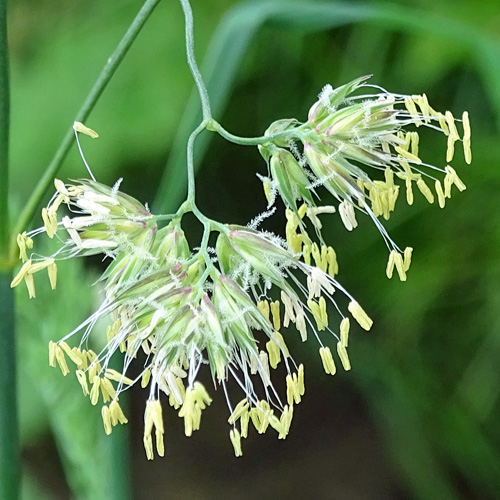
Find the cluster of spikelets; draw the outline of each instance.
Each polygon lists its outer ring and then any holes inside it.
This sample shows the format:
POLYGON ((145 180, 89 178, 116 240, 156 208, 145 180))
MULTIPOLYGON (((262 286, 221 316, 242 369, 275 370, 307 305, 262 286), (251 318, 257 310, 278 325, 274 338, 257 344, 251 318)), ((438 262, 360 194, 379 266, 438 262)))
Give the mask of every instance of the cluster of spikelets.
MULTIPOLYGON (((317 206, 316 187, 323 186, 339 200, 338 211, 347 230, 356 227, 355 208, 368 214, 378 226, 390 249, 388 277, 396 270, 404 281, 411 259, 411 248, 401 251, 388 236, 377 217, 388 218, 399 195, 394 176, 406 182, 407 200, 411 204, 413 182, 431 203, 435 198, 423 178, 433 178, 421 169, 441 170, 422 163, 418 155, 418 135, 414 132, 402 133, 402 127, 409 124, 433 126, 448 135, 448 158, 450 162, 455 141, 463 140, 466 159, 470 162, 470 134, 466 113, 463 118, 464 133, 461 140, 451 115, 434 112, 423 97, 395 96, 387 93, 349 98, 349 93, 364 85, 364 77, 336 90, 325 88, 304 125, 290 119, 274 123, 267 134, 285 133, 260 148, 269 165, 269 176, 263 179, 270 205, 278 192, 286 207, 286 240, 252 226, 246 227, 213 223, 210 228, 218 233, 216 247, 192 250, 181 228, 182 212, 159 230, 156 217, 141 203, 119 191, 119 184, 111 188, 87 179, 71 185, 55 180, 56 193, 42 213, 44 227, 17 237, 23 265, 11 285, 25 281, 30 297, 35 297, 34 274, 46 268, 53 289, 57 278, 56 260, 99 254, 112 260, 101 278, 105 295, 99 309, 67 337, 49 345, 49 363, 60 367, 64 376, 69 372, 67 358, 75 365, 77 379, 94 406, 101 400, 104 429, 109 434, 114 426, 128 422, 119 405, 119 393, 137 383, 150 390, 145 410, 144 445, 148 459, 154 458, 153 429, 157 454, 164 456, 164 423, 160 392, 183 420, 187 437, 200 427, 202 411, 213 401, 197 376, 202 365, 208 364, 214 387, 222 385, 229 409, 230 438, 237 456, 241 456, 241 439, 247 437, 250 422, 259 434, 273 428, 281 440, 288 435, 295 405, 300 402, 305 390, 303 365, 294 361, 287 346, 288 327, 293 324, 304 342, 311 331, 319 345, 319 353, 325 372, 333 375, 337 370, 330 345, 335 344, 338 358, 345 371, 351 368, 347 350, 351 316, 365 331, 371 328, 372 320, 335 278, 338 268, 335 251, 322 240, 320 215, 338 210, 332 206, 317 206), (32 252, 34 235, 42 232, 60 241, 60 249, 49 258, 38 257, 32 252), (105 348, 97 353, 85 347, 97 321, 110 317, 105 348), (286 396, 281 395, 270 374, 284 362, 286 396), (225 384, 233 378, 243 393, 234 404, 225 384), (119 351, 125 354, 121 373, 108 367, 112 356, 119 351), (384 180, 372 180, 359 166, 369 166, 383 171, 384 180), (138 379, 126 377, 132 361, 144 364, 138 379), (77 346, 71 347, 66 341, 78 332, 83 332, 77 346), (300 154, 295 141, 302 141, 305 151, 300 154), (339 319, 331 321, 328 311, 335 311, 339 319), (69 209, 66 215, 59 217, 63 205, 69 209), (314 228, 313 238, 308 232, 308 225, 314 228), (402 102, 406 109, 396 110, 402 102)), ((441 207, 453 186, 465 188, 451 167, 445 167, 444 187, 435 179, 436 192, 441 207)))
MULTIPOLYGON (((456 141, 462 142, 466 162, 471 163, 470 128, 468 113, 464 112, 461 120, 463 131, 461 136, 451 112, 439 113, 429 105, 426 94, 410 96, 393 94, 364 82, 370 77, 362 77, 336 89, 326 85, 316 102, 310 109, 307 122, 303 124, 294 119, 282 120, 273 123, 266 132, 269 137, 280 132, 289 132, 285 138, 259 147, 268 164, 268 177, 261 177, 269 204, 273 204, 277 193, 299 221, 307 216, 321 239, 321 224, 317 214, 337 211, 334 206, 318 206, 317 188, 324 187, 338 202, 338 212, 345 227, 350 231, 357 227, 356 210, 366 214, 372 219, 382 235, 390 253, 386 275, 391 278, 395 267, 401 280, 405 281, 411 258, 411 247, 402 251, 389 236, 379 218, 388 219, 395 208, 400 188, 394 181, 400 179, 405 183, 407 204, 411 205, 414 199, 413 186, 417 188, 429 203, 433 204, 436 198, 441 209, 445 206, 446 198, 450 198, 453 185, 460 191, 466 190, 464 184, 450 165, 441 168, 423 162, 419 155, 419 132, 403 130, 407 125, 423 126, 442 132, 447 138, 446 163, 452 162, 456 141), (380 171, 379 177, 371 179, 369 169, 380 171), (360 89, 367 90, 366 94, 350 96, 353 92, 360 89), (305 205, 301 210, 298 205, 301 200, 305 205), (302 152, 298 149, 297 143, 302 143, 302 152), (433 184, 435 195, 428 185, 433 184), (359 167, 369 167, 367 172, 359 167)), ((301 234, 294 244, 294 250, 302 251, 311 245, 303 224, 299 224, 301 234)))

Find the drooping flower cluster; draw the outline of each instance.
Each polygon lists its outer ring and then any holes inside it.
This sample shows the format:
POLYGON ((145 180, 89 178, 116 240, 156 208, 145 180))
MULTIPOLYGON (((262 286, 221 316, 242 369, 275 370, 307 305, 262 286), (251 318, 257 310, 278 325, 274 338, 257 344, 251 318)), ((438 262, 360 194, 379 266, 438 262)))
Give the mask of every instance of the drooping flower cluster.
POLYGON ((282 440, 289 432, 295 404, 300 402, 305 390, 303 365, 295 361, 288 348, 292 323, 304 342, 311 332, 318 343, 320 357, 326 374, 335 374, 336 366, 330 345, 335 344, 338 357, 345 371, 351 368, 347 350, 351 317, 366 331, 372 327, 372 320, 336 279, 338 268, 336 251, 323 241, 321 215, 338 211, 348 231, 357 227, 355 208, 369 215, 382 233, 390 251, 387 275, 391 277, 395 268, 401 280, 405 280, 413 249, 400 250, 387 234, 378 217, 390 218, 400 190, 393 180, 399 178, 405 181, 408 203, 412 204, 414 183, 431 204, 435 198, 424 179, 433 178, 440 207, 450 195, 453 184, 460 190, 466 189, 450 165, 442 169, 423 163, 419 157, 417 132, 403 132, 405 125, 423 125, 440 130, 448 136, 447 162, 452 160, 455 141, 463 141, 466 161, 470 162, 470 131, 466 112, 462 119, 464 133, 460 138, 451 113, 441 114, 429 107, 425 96, 398 96, 376 89, 380 93, 351 97, 356 89, 371 88, 363 77, 335 90, 326 86, 304 125, 292 119, 275 122, 266 133, 270 140, 259 148, 269 167, 268 177, 262 178, 270 206, 278 192, 286 207, 286 238, 249 227, 222 224, 195 213, 206 229, 200 249, 193 251, 181 227, 182 217, 195 203, 184 204, 162 229, 157 224, 166 217, 155 217, 145 205, 119 191, 119 184, 109 187, 90 179, 68 184, 55 180, 56 193, 42 213, 44 227, 17 237, 23 265, 11 286, 26 282, 30 298, 35 296, 34 274, 46 268, 52 288, 57 284, 57 260, 100 253, 111 261, 101 278, 104 296, 99 309, 65 338, 49 345, 49 364, 60 367, 64 375, 70 372, 66 359, 75 363, 77 380, 93 405, 102 400, 102 417, 106 434, 127 420, 119 405, 120 393, 136 383, 149 390, 144 417, 144 445, 148 459, 164 454, 164 422, 161 392, 183 420, 187 437, 200 427, 202 412, 213 400, 198 378, 201 366, 208 365, 215 388, 222 386, 229 409, 230 439, 237 457, 241 455, 241 439, 248 436, 250 422, 259 434, 273 428, 282 440), (33 237, 42 232, 60 241, 59 251, 47 258, 33 253, 33 237), (91 350, 89 338, 98 320, 109 317, 106 346, 98 352, 91 350), (339 201, 338 207, 320 205, 316 191, 322 185, 339 201), (284 361, 286 396, 274 382, 273 371, 284 361), (235 405, 227 387, 228 379, 234 379, 242 392, 235 405), (123 352, 123 369, 119 372, 109 367, 112 355, 123 352), (133 380, 127 376, 131 362, 143 362, 140 376, 133 380), (373 179, 361 167, 380 169, 384 179, 373 179), (218 233, 215 249, 207 247, 211 232, 218 233), (428 172, 444 172, 444 186, 428 172), (67 341, 81 331, 80 340, 72 348, 67 341), (308 233, 307 224, 314 226, 315 236, 308 233), (303 154, 297 149, 296 140, 303 143, 303 154), (65 205, 70 215, 60 213, 65 205))
MULTIPOLYGON (((441 132, 447 137, 446 163, 452 162, 457 140, 462 142, 466 162, 471 163, 469 115, 464 111, 461 122, 464 131, 461 136, 451 112, 439 113, 429 105, 426 94, 409 96, 390 93, 378 87, 365 83, 369 77, 364 76, 336 89, 328 85, 322 91, 317 102, 310 109, 307 122, 303 124, 294 119, 277 121, 270 126, 266 133, 269 137, 280 132, 285 133, 284 138, 259 147, 261 153, 268 163, 269 169, 268 177, 262 177, 267 198, 272 205, 277 192, 296 217, 295 225, 300 226, 299 238, 306 247, 311 244, 301 220, 306 214, 319 234, 321 227, 317 214, 336 211, 332 206, 318 206, 316 189, 322 186, 339 201, 338 212, 345 227, 350 231, 357 227, 356 210, 363 212, 371 218, 381 233, 390 252, 386 275, 391 278, 395 267, 402 281, 406 280, 412 249, 401 250, 390 237, 378 217, 389 219, 398 198, 400 188, 395 182, 396 178, 403 180, 406 187, 406 200, 410 206, 414 199, 413 189, 415 185, 429 203, 435 202, 435 196, 428 184, 433 183, 439 206, 444 208, 446 198, 450 198, 453 184, 460 192, 466 188, 450 164, 442 168, 423 162, 419 155, 419 132, 404 130, 409 125, 428 127, 441 132), (381 172, 379 178, 372 178, 362 166, 381 172), (369 92, 361 95, 351 95, 361 89, 369 92), (302 142, 303 153, 297 148, 296 141, 302 142), (298 205, 301 200, 305 204, 301 212, 298 205), (444 183, 438 178, 438 174, 444 174, 444 183)), ((300 244, 296 243, 296 250, 300 252, 300 244)))
POLYGON ((81 181, 73 186, 56 180, 57 193, 43 213, 45 227, 19 237, 20 253, 25 263, 11 285, 25 281, 31 296, 35 297, 34 274, 44 268, 49 268, 49 277, 56 273, 56 259, 100 253, 113 260, 100 279, 104 282, 105 297, 99 309, 73 332, 58 342, 50 342, 49 361, 52 366, 59 365, 65 376, 69 371, 66 357, 76 365, 76 375, 85 395, 95 404, 102 400, 102 414, 105 431, 110 434, 113 426, 128 421, 119 406, 119 393, 136 382, 150 389, 145 412, 144 444, 148 458, 153 458, 152 432, 154 427, 157 454, 163 455, 163 421, 160 392, 166 393, 170 404, 184 420, 186 436, 199 429, 202 410, 211 403, 211 398, 197 378, 200 367, 208 363, 214 384, 223 386, 230 410, 231 438, 237 456, 241 454, 241 438, 247 437, 250 420, 260 434, 270 427, 283 439, 288 433, 295 405, 304 393, 304 367, 291 358, 282 328, 294 324, 304 341, 312 330, 320 346, 320 355, 326 372, 333 375, 336 369, 328 339, 321 339, 318 332, 327 330, 335 340, 340 361, 346 370, 351 369, 347 353, 349 318, 342 313, 337 333, 331 328, 327 310, 328 301, 341 311, 333 296, 336 290, 345 298, 351 315, 367 331, 373 324, 361 307, 333 277, 338 267, 333 249, 315 255, 316 266, 298 260, 289 245, 274 235, 245 227, 221 225, 214 258, 203 251, 192 253, 177 218, 158 231, 154 216, 141 204, 117 190, 92 181, 81 181), (33 236, 43 231, 61 240, 61 249, 49 258, 28 258, 27 249, 33 248, 33 236), (98 353, 84 347, 97 321, 104 317, 111 318, 105 348, 98 353), (271 370, 277 367, 282 359, 286 367, 286 400, 280 396, 271 379, 271 370), (127 378, 128 366, 142 352, 146 355, 140 381, 127 378), (236 380, 243 392, 242 400, 233 407, 225 386, 230 376, 236 380), (122 374, 108 367, 109 361, 117 350, 125 353, 122 374), (83 332, 78 346, 70 347, 66 341, 79 330, 83 332), (61 203, 67 205, 74 215, 57 218, 61 203), (264 338, 265 348, 259 348, 258 333, 264 338), (271 300, 272 289, 278 292, 278 300, 271 300))

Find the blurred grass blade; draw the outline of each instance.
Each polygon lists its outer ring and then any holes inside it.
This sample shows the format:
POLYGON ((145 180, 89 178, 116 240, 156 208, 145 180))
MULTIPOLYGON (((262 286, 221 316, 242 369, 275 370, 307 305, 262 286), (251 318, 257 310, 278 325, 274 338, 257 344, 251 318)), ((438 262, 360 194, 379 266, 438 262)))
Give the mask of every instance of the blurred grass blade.
POLYGON ((19 494, 20 468, 16 387, 16 355, 14 309, 14 296, 10 284, 12 277, 7 264, 9 233, 8 193, 9 178, 8 174, 10 117, 9 66, 9 59, 7 37, 7 0, 0 0, 0 500, 16 500, 19 494))
MULTIPOLYGON (((451 39, 470 53, 471 57, 484 77, 497 111, 497 118, 500 122, 500 44, 472 26, 457 22, 437 15, 433 16, 426 12, 424 17, 418 9, 389 4, 370 5, 366 4, 350 4, 339 2, 286 2, 278 0, 262 0, 241 3, 230 10, 222 20, 207 51, 201 70, 211 99, 212 111, 216 120, 221 116, 231 93, 240 63, 261 26, 265 23, 306 32, 330 29, 346 24, 358 22, 370 22, 394 31, 407 31, 419 34, 432 34, 451 39)), ((178 129, 169 160, 160 183, 154 207, 155 211, 168 213, 176 210, 185 193, 187 183, 186 168, 186 145, 189 135, 201 121, 200 103, 197 94, 192 92, 178 129)), ((204 133, 196 141, 196 165, 199 166, 213 134, 204 133)))

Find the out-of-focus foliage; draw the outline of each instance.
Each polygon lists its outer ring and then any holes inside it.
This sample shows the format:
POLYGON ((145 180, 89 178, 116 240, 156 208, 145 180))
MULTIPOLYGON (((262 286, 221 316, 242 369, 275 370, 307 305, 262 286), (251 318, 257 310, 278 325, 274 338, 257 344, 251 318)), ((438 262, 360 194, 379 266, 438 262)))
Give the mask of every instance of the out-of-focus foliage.
MULTIPOLYGON (((142 421, 132 413, 136 498, 308 498, 495 499, 500 491, 500 435, 498 428, 500 377, 500 154, 499 137, 500 97, 500 7, 497 0, 460 0, 346 4, 331 2, 267 1, 236 6, 227 16, 210 50, 206 73, 210 90, 218 106, 216 117, 231 132, 251 136, 260 135, 274 119, 292 116, 302 120, 324 84, 339 85, 360 75, 374 73, 373 81, 395 92, 426 93, 435 109, 469 110, 473 131, 473 165, 455 167, 468 188, 441 210, 418 199, 411 208, 401 203, 387 226, 397 243, 415 247, 413 263, 406 284, 384 278, 385 250, 377 231, 366 220, 351 234, 334 218, 327 238, 337 248, 341 280, 370 312, 376 322, 371 333, 353 333, 351 343, 352 371, 332 379, 323 375, 313 343, 293 346, 296 359, 311 356, 306 382, 308 392, 285 443, 250 438, 243 460, 234 460, 220 416, 205 421, 200 432, 189 441, 178 437, 181 425, 174 413, 167 415, 167 459, 146 465, 140 441, 142 421)), ((18 209, 45 167, 85 94, 139 6, 139 2, 16 1, 11 3, 12 88, 12 187, 18 209)), ((114 78, 87 124, 101 132, 99 141, 84 141, 85 153, 98 179, 108 183, 125 176, 123 187, 140 200, 153 202, 160 179, 166 174, 168 199, 155 200, 157 205, 172 207, 183 195, 182 140, 174 138, 192 124, 196 106, 181 118, 193 85, 184 58, 182 10, 174 0, 161 3, 114 78), (168 157, 171 171, 163 172, 168 157)), ((41 455, 36 443, 52 428, 69 483, 79 498, 104 498, 107 454, 100 418, 82 395, 74 377, 66 379, 46 365, 48 339, 64 336, 87 314, 95 295, 82 284, 82 270, 69 267, 61 272, 59 289, 26 305, 26 294, 19 293, 22 424, 28 463, 41 455)), ((254 172, 266 172, 257 151, 230 144, 206 132, 207 142, 198 179, 199 205, 215 218, 244 224, 264 209, 265 200, 254 172)), ((234 3, 229 0, 194 1, 197 56, 201 59, 221 17, 234 3)), ((444 166, 444 139, 430 135, 422 140, 428 159, 444 166)), ((75 149, 60 176, 77 178, 85 175, 75 149)), ((281 212, 270 222, 278 232, 284 226, 281 212)), ((57 486, 44 489, 63 499, 65 490, 57 486)), ((224 404, 209 410, 224 415, 224 404)), ((28 466, 40 481, 40 468, 28 466)))

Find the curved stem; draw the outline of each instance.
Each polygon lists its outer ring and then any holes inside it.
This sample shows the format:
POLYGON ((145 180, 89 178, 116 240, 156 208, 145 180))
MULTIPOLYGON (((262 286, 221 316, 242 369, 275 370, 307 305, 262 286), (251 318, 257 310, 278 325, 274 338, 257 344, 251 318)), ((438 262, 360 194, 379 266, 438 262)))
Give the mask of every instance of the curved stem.
POLYGON ((194 157, 194 143, 196 138, 206 127, 206 123, 204 120, 191 134, 188 140, 187 147, 187 161, 188 183, 188 191, 187 202, 191 202, 194 207, 195 193, 195 180, 194 157))
POLYGON ((232 134, 226 130, 218 123, 214 120, 211 120, 209 125, 207 128, 216 132, 224 138, 234 143, 241 145, 246 145, 251 146, 262 145, 266 143, 272 142, 285 137, 292 139, 293 138, 301 138, 305 135, 300 130, 300 126, 292 130, 288 130, 267 136, 253 137, 241 137, 232 134))
POLYGON ((211 118, 211 112, 209 96, 198 66, 196 62, 194 51, 194 30, 192 10, 189 0, 180 0, 181 5, 184 13, 185 18, 186 48, 188 64, 198 90, 202 106, 203 120, 208 122, 211 118))
MULTIPOLYGON (((141 29, 160 0, 146 0, 138 13, 101 72, 76 116, 75 120, 84 122, 92 110, 132 44, 135 40, 141 29)), ((61 166, 74 141, 74 132, 71 127, 64 137, 52 160, 37 184, 31 196, 20 215, 13 228, 10 247, 10 256, 15 265, 17 249, 16 237, 29 223, 36 209, 57 172, 61 166)))

